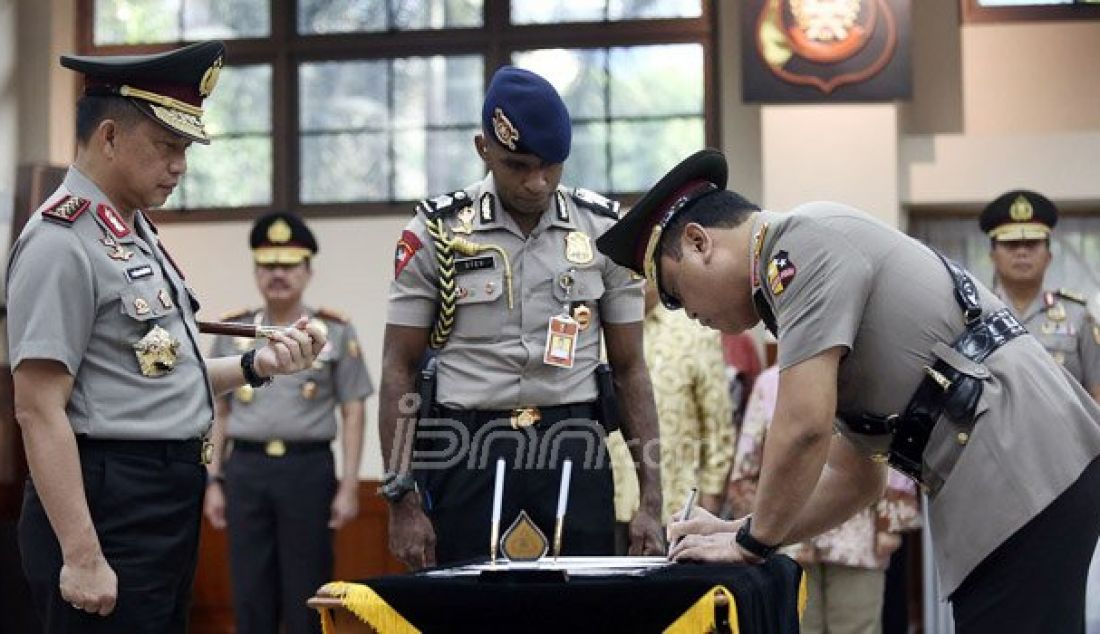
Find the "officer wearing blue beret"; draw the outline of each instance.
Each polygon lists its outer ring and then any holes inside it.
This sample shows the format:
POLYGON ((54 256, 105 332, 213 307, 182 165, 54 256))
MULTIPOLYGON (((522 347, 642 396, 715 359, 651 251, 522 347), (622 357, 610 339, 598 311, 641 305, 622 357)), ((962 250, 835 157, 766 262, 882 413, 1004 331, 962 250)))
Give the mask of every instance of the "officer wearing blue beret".
POLYGON ((263 348, 225 359, 205 360, 198 347, 197 300, 145 213, 163 204, 186 171, 185 153, 192 142, 209 143, 203 124, 202 102, 215 87, 225 50, 221 42, 203 42, 157 55, 114 57, 61 57, 62 65, 85 74, 84 93, 77 105, 77 155, 62 184, 29 221, 11 250, 7 283, 8 328, 16 413, 22 432, 30 471, 19 528, 20 552, 35 604, 47 633, 184 633, 197 555, 200 523, 214 396, 247 383, 262 386, 273 376, 309 368, 327 339, 303 320, 273 335, 263 348))
POLYGON ((653 554, 663 551, 660 525, 661 499, 653 396, 642 352, 643 291, 640 279, 596 251, 593 242, 617 220, 618 204, 587 190, 560 185, 562 169, 571 147, 571 123, 563 99, 545 79, 525 70, 506 66, 495 73, 484 98, 481 132, 473 142, 489 173, 480 183, 421 202, 397 243, 385 335, 379 421, 388 473, 382 492, 391 504, 389 534, 392 553, 413 568, 489 555, 495 464, 501 456, 507 463, 500 521, 505 528, 524 511, 545 535, 552 535, 563 460, 569 457, 574 465, 562 553, 612 555, 614 546, 614 515, 611 471, 603 443, 612 417, 598 374, 602 334, 618 392, 623 432, 636 454, 643 504, 630 529, 631 552, 653 554), (424 405, 416 442, 409 442, 418 411, 408 405, 423 356, 434 352, 435 394, 421 390, 424 405))

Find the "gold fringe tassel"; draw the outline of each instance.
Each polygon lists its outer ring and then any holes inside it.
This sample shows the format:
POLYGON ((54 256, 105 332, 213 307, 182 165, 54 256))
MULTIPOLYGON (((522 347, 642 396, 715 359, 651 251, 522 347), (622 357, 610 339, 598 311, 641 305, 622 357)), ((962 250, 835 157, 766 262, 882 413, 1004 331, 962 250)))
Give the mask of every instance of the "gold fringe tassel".
MULTIPOLYGON (((331 582, 324 585, 318 593, 322 596, 329 596, 340 599, 343 606, 362 621, 370 625, 376 631, 386 634, 419 634, 419 630, 410 623, 367 585, 344 582, 331 582)), ((324 634, 335 634, 335 627, 331 613, 327 610, 322 612, 321 622, 324 634)))
POLYGON ((807 604, 808 596, 808 580, 806 571, 803 569, 800 576, 800 581, 798 593, 797 605, 799 624, 801 621, 807 604))
POLYGON ((696 634, 713 631, 717 628, 716 616, 716 594, 723 595, 727 599, 726 612, 726 619, 729 623, 732 634, 739 634, 739 623, 735 598, 731 592, 723 586, 716 586, 709 590, 693 605, 664 630, 664 634, 696 634))

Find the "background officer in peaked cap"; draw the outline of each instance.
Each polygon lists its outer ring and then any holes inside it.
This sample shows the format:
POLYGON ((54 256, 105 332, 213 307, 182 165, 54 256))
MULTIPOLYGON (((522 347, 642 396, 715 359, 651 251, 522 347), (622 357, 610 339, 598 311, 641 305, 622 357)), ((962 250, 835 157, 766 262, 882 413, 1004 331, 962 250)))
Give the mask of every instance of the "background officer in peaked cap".
POLYGON ((691 519, 670 524, 670 541, 685 536, 669 553, 676 560, 760 562, 773 554, 776 547, 821 533, 874 502, 883 489, 886 461, 922 484, 927 491, 936 562, 960 632, 1082 632, 1085 574, 1100 528, 1100 408, 1080 385, 1070 379, 995 295, 923 244, 855 209, 833 202, 808 203, 783 214, 763 210, 726 188, 727 166, 721 153, 707 149, 683 161, 650 190, 628 215, 596 242, 606 255, 656 281, 663 302, 714 328, 736 333, 761 321, 777 336, 780 373, 777 404, 765 450, 753 512, 745 518, 724 522, 697 508, 691 519))
POLYGON ((195 566, 206 471, 201 463, 213 414, 213 396, 248 383, 259 387, 275 376, 309 368, 326 341, 324 333, 301 320, 273 336, 263 348, 227 359, 205 360, 198 348, 195 312, 199 305, 144 212, 163 204, 186 170, 185 152, 192 141, 209 142, 203 127, 201 104, 214 88, 225 50, 221 42, 204 42, 158 55, 111 58, 62 56, 62 65, 85 74, 85 91, 77 106, 77 156, 62 184, 29 221, 11 250, 7 283, 8 330, 14 379, 16 417, 21 427, 30 471, 19 528, 20 550, 35 604, 47 632, 184 633, 195 566))
POLYGON ((1045 274, 1052 260, 1050 245, 1051 233, 1058 220, 1057 207, 1042 194, 1026 190, 1013 190, 999 196, 984 208, 979 221, 981 229, 991 238, 990 256, 996 271, 994 290, 1029 331, 1095 398, 1100 398, 1100 329, 1087 308, 1087 296, 1071 289, 1043 289, 1045 274))
MULTIPOLYGON (((509 467, 504 486, 502 530, 524 510, 547 537, 552 535, 563 458, 573 458, 572 484, 563 544, 564 554, 613 554, 614 515, 610 466, 602 444, 609 419, 598 412, 597 367, 602 333, 614 373, 625 435, 632 443, 642 489, 641 510, 631 526, 631 550, 636 553, 662 552, 660 479, 656 460, 641 461, 642 447, 657 457, 655 408, 641 346, 643 307, 642 284, 627 271, 596 252, 593 243, 616 219, 618 204, 583 189, 560 186, 562 165, 570 151, 571 125, 566 107, 553 87, 536 73, 505 66, 496 72, 486 92, 482 113, 483 130, 473 142, 489 173, 481 183, 420 203, 398 242, 386 329, 379 419, 383 453, 389 471, 383 493, 390 502, 390 547, 395 555, 413 568, 488 556, 495 462, 504 456, 509 467), (437 353, 437 387, 431 407, 432 433, 461 440, 450 453, 418 467, 419 491, 410 474, 412 411, 400 408, 403 396, 413 393, 418 366, 429 348, 437 353)), ((446 453, 446 440, 426 449, 446 453)))
MULTIPOLYGON (((217 401, 213 453, 204 512, 216 529, 228 526, 234 611, 238 634, 276 634, 284 622, 287 634, 320 632, 320 621, 305 601, 333 575, 333 531, 356 517, 358 511, 359 473, 364 424, 364 400, 373 392, 356 331, 343 315, 327 308, 313 309, 303 304, 303 294, 313 275, 312 258, 319 250, 313 234, 299 216, 288 212, 273 212, 255 221, 250 236, 256 283, 265 303, 261 308, 231 312, 222 318, 266 326, 287 325, 307 314, 311 324, 328 335, 328 342, 309 370, 281 379, 263 391, 244 385, 217 401), (337 486, 331 442, 337 433, 336 409, 340 408, 343 474, 337 486), (229 457, 222 452, 230 440, 229 457)), ((222 336, 215 340, 210 357, 232 356, 251 349, 257 344, 251 339, 222 336)))

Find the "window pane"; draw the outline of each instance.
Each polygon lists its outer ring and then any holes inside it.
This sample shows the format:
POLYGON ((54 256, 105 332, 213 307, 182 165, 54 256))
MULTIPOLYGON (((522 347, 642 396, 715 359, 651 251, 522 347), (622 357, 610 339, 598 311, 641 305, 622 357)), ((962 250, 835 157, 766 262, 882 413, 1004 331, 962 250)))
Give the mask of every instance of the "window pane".
POLYGON ((979 5, 989 7, 1018 6, 1053 5, 1062 4, 1073 4, 1075 0, 978 0, 979 5))
POLYGON ((184 23, 184 35, 186 40, 233 39, 249 37, 264 37, 270 35, 270 0, 185 0, 183 17, 184 23))
POLYGON ((400 58, 394 60, 394 112, 397 124, 403 126, 442 126, 460 124, 478 124, 480 119, 483 79, 483 63, 481 58, 475 56, 451 57, 434 57, 400 58))
POLYGON ((605 21, 607 14, 607 0, 511 0, 511 20, 513 24, 543 24, 563 22, 582 22, 605 21))
POLYGON ((373 61, 331 62, 301 64, 300 69, 300 123, 303 131, 367 129, 378 130, 385 127, 390 118, 388 103, 389 99, 390 84, 387 60, 373 61))
POLYGON ((541 49, 516 53, 513 57, 514 64, 543 76, 558 89, 573 119, 602 118, 607 117, 607 49, 541 49))
POLYGON ((383 60, 311 63, 300 66, 300 117, 302 136, 301 200, 310 203, 417 199, 448 189, 456 189, 480 177, 481 163, 472 150, 472 138, 480 126, 480 111, 483 88, 483 60, 477 56, 436 56, 383 60))
POLYGON ((640 19, 699 18, 702 11, 701 0, 511 0, 512 24, 550 24, 562 22, 592 22, 640 19))
POLYGON ((440 130, 415 130, 398 132, 395 136, 396 185, 395 200, 415 200, 459 189, 482 178, 485 172, 484 165, 475 153, 473 138, 481 129, 477 126, 440 130))
POLYGON ((610 191, 620 192, 631 191, 645 191, 681 159, 705 146, 705 127, 703 117, 684 118, 637 122, 629 121, 614 121, 611 126, 611 146, 612 174, 610 191))
POLYGON ((95 45, 112 44, 126 44, 179 41, 180 35, 182 0, 95 0, 94 11, 94 41, 95 45))
POLYGON ((588 123, 574 124, 572 142, 570 155, 566 161, 563 172, 562 183, 568 186, 578 186, 599 192, 610 191, 608 171, 608 125, 604 122, 588 123))
POLYGON ((697 44, 642 46, 612 49, 610 55, 611 98, 610 109, 611 117, 700 114, 704 111, 704 63, 702 46, 697 44))
POLYGON ((393 19, 395 27, 402 30, 433 29, 467 27, 480 27, 483 23, 483 0, 390 0, 393 7, 393 19))
POLYGON ((272 166, 272 143, 269 136, 255 136, 239 138, 215 138, 209 146, 194 143, 187 152, 188 171, 166 206, 187 208, 257 206, 270 205, 272 200, 273 171, 272 166))
POLYGON ((609 7, 609 16, 611 20, 670 18, 696 18, 701 16, 702 12, 701 0, 610 0, 609 7))
POLYGON ((217 85, 212 95, 204 101, 206 129, 212 136, 227 135, 238 135, 244 133, 270 133, 272 129, 272 69, 270 65, 227 66, 221 71, 217 85))
POLYGON ((273 164, 272 131, 272 69, 270 65, 251 65, 223 67, 215 92, 204 102, 206 130, 213 140, 210 145, 193 144, 188 152, 188 171, 166 206, 189 208, 269 205, 272 201, 273 164))
POLYGON ((480 27, 483 23, 483 0, 298 0, 298 33, 309 34, 386 31, 391 28, 402 30, 436 29, 464 27, 480 27))
POLYGON ((300 182, 301 200, 306 203, 347 202, 366 200, 389 200, 390 164, 386 134, 377 133, 327 133, 305 136, 301 140, 300 182))

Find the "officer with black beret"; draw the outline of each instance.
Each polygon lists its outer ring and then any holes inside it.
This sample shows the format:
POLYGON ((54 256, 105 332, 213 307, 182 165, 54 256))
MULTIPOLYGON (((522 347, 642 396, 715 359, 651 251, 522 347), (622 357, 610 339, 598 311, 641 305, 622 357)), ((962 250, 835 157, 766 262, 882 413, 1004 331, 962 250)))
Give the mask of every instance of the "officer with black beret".
POLYGON ((550 83, 533 72, 507 66, 496 71, 483 99, 482 129, 473 142, 489 173, 480 183, 421 202, 397 243, 385 334, 379 420, 388 481, 382 491, 390 503, 390 551, 412 568, 489 556, 496 458, 508 462, 501 507, 502 529, 525 512, 544 535, 552 535, 564 458, 573 460, 572 481, 563 539, 563 554, 611 555, 614 551, 614 515, 611 471, 603 443, 611 420, 598 405, 601 337, 605 343, 618 392, 624 434, 634 452, 642 492, 641 509, 629 527, 632 553, 662 553, 661 501, 655 408, 642 348, 643 291, 640 279, 595 251, 594 242, 617 219, 618 204, 590 191, 560 185, 563 164, 570 152, 571 124, 565 104, 550 83), (436 389, 421 413, 408 405, 423 356, 434 351, 436 389), (429 414, 419 425, 423 447, 414 472, 412 430, 419 413, 429 414))
POLYGON ((700 508, 669 527, 673 559, 757 563, 772 555, 777 547, 819 534, 872 503, 881 495, 888 463, 920 483, 927 492, 934 553, 944 591, 950 595, 958 632, 1050 632, 1073 634, 1083 630, 1086 571, 1100 528, 1100 407, 1050 357, 998 297, 948 259, 861 211, 833 201, 808 202, 782 214, 762 209, 726 187, 728 169, 722 153, 705 149, 677 165, 596 243, 603 253, 654 281, 665 304, 723 332, 739 332, 762 322, 777 338, 780 375, 776 406, 752 514, 732 521, 719 520, 700 508))
MULTIPOLYGON (((283 623, 287 634, 320 633, 320 621, 306 603, 316 589, 333 577, 333 531, 355 518, 358 512, 359 474, 364 423, 364 401, 373 391, 356 331, 348 319, 336 310, 306 306, 302 296, 313 276, 313 263, 319 247, 313 233, 299 215, 281 211, 265 214, 254 223, 250 236, 256 285, 264 300, 261 308, 232 311, 221 319, 263 326, 282 326, 306 316, 314 327, 326 333, 329 342, 310 369, 282 379, 259 391, 246 384, 217 401, 213 437, 214 450, 205 502, 205 514, 215 528, 228 528, 235 623, 238 634, 275 634, 283 623), (337 431, 337 408, 341 418, 342 476, 337 484, 331 445, 337 431)), ((212 346, 210 357, 231 356, 252 350, 257 343, 251 338, 219 336, 212 346)))
POLYGON ((1060 365, 1064 366, 1095 398, 1100 398, 1100 329, 1087 307, 1087 295, 1066 288, 1043 289, 1044 278, 1052 259, 1050 244, 1052 231, 1058 220, 1058 209, 1046 196, 1030 190, 1013 190, 999 196, 985 207, 980 216, 980 228, 990 237, 990 256, 995 268, 994 290, 1023 324, 1042 344, 1060 365))
POLYGON ((84 93, 76 107, 77 155, 61 186, 27 223, 10 254, 7 289, 8 327, 16 413, 22 432, 30 472, 19 527, 20 550, 34 602, 47 632, 182 634, 186 628, 199 534, 214 396, 248 383, 260 387, 274 376, 309 368, 326 342, 324 333, 301 320, 272 335, 264 347, 225 359, 205 359, 199 350, 195 312, 200 305, 145 213, 163 204, 186 171, 186 151, 192 142, 208 143, 201 106, 216 84, 226 50, 221 42, 203 42, 157 55, 113 57, 61 57, 61 65, 84 74, 84 93))

